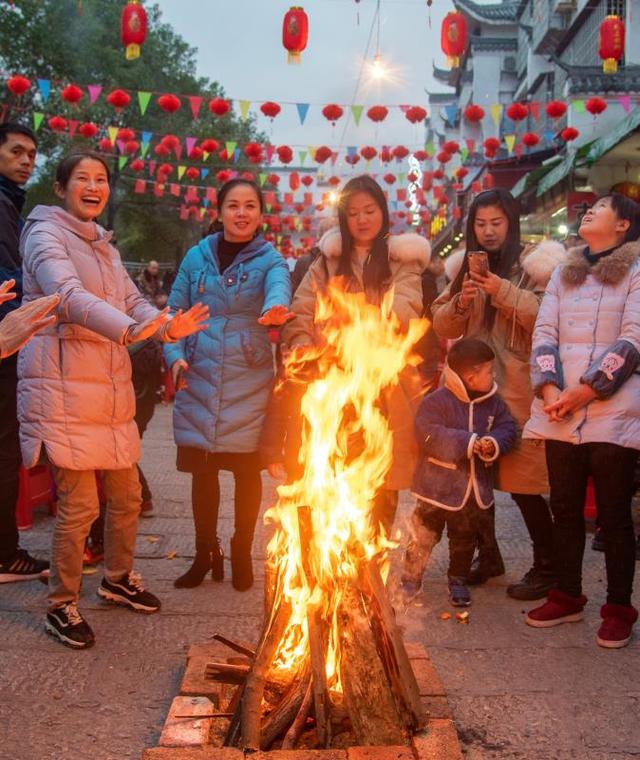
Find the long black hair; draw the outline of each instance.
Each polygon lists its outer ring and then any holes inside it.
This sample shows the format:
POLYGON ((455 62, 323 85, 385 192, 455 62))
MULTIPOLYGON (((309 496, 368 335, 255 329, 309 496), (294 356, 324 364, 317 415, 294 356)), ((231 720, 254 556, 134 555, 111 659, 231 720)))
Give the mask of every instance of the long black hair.
MULTIPOLYGON (((466 228, 466 252, 483 250, 479 244, 475 234, 475 220, 479 209, 491 206, 496 206, 502 210, 508 221, 508 229, 505 241, 499 252, 488 252, 490 270, 499 277, 508 279, 511 275, 514 267, 518 263, 522 250, 520 227, 520 207, 518 201, 505 188, 496 188, 479 193, 472 202, 468 214, 466 228)), ((462 266, 456 277, 451 284, 450 291, 452 296, 461 291, 463 281, 469 270, 468 257, 466 253, 462 266)), ((489 331, 493 326, 496 310, 487 298, 484 320, 485 326, 489 331)))
MULTIPOLYGON (((222 209, 225 200, 230 191, 239 186, 246 186, 251 188, 255 193, 259 202, 260 212, 263 213, 265 205, 263 194, 258 184, 252 180, 240 177, 236 177, 224 183, 217 194, 217 201, 218 217, 209 227, 206 235, 222 232, 224 228, 219 215, 222 209)), ((255 234, 260 234, 261 229, 259 227, 255 234)))
POLYGON ((348 181, 341 192, 337 207, 339 225, 341 234, 342 248, 338 265, 337 274, 352 280, 354 276, 351 259, 354 241, 349 229, 348 220, 348 207, 350 199, 357 193, 365 193, 369 195, 380 209, 382 216, 382 223, 381 228, 373 242, 369 256, 363 267, 363 282, 366 292, 374 292, 380 297, 391 283, 391 273, 389 262, 388 238, 390 225, 388 206, 383 190, 373 178, 367 175, 361 175, 348 181))

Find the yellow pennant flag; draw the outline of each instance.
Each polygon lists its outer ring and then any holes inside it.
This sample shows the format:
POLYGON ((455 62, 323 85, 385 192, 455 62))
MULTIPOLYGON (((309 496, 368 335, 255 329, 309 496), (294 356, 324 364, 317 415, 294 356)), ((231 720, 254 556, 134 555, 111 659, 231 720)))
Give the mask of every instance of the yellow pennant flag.
POLYGON ((490 112, 494 122, 496 126, 499 126, 502 114, 503 108, 502 104, 492 104, 490 107, 490 112))
POLYGON ((183 176, 186 170, 186 166, 180 165, 182 166, 178 166, 178 179, 181 179, 183 176))
POLYGON ((119 129, 118 127, 111 126, 109 127, 108 128, 108 133, 109 139, 112 144, 116 144, 115 143, 119 129))
POLYGON ((516 139, 516 135, 512 134, 513 135, 505 135, 504 138, 509 154, 512 154, 516 139))
POLYGON ((315 160, 316 147, 314 146, 308 146, 308 153, 312 160, 316 161, 315 160))
POLYGON ((241 118, 244 121, 246 121, 248 117, 251 104, 251 101, 245 100, 239 100, 239 106, 241 118))

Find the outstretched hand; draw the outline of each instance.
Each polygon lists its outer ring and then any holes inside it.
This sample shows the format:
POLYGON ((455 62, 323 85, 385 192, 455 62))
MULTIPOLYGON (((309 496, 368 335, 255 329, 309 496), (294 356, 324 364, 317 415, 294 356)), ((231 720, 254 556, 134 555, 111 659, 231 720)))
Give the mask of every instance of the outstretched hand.
POLYGON ((295 317, 295 314, 289 310, 285 305, 277 305, 272 307, 267 311, 258 319, 258 323, 262 325, 267 325, 280 326, 285 324, 286 322, 295 317))
POLYGON ((168 307, 158 313, 158 315, 151 319, 134 325, 128 330, 126 341, 128 344, 146 340, 154 335, 164 324, 167 320, 169 312, 168 307))
POLYGON ((16 298, 17 294, 11 290, 15 285, 15 279, 11 279, 4 282, 0 286, 0 305, 5 303, 16 298))
POLYGON ((6 316, 0 323, 0 358, 5 358, 19 350, 36 332, 56 322, 57 315, 49 313, 61 302, 58 293, 33 300, 10 312, 6 316))
POLYGON ((167 328, 167 337, 171 340, 175 341, 200 331, 207 329, 208 325, 206 321, 210 317, 209 307, 201 303, 197 303, 185 312, 178 310, 171 320, 167 328))

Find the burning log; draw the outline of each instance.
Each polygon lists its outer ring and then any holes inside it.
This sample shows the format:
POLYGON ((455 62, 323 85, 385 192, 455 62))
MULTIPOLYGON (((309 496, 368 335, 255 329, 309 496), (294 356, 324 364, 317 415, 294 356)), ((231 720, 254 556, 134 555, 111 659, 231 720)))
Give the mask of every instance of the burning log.
POLYGON ((255 650, 251 649, 243 644, 234 641, 218 633, 215 633, 212 638, 217 641, 223 644, 234 651, 251 659, 255 656, 255 650))
POLYGON ((269 715, 262 726, 261 737, 261 749, 268 750, 276 739, 287 732, 299 713, 308 690, 311 680, 308 668, 305 668, 302 676, 294 681, 288 692, 269 715))
POLYGON ((312 682, 308 682, 307 689, 302 704, 296 716, 294 721, 286 734, 282 744, 282 749, 293 749, 303 731, 311 709, 314 703, 314 691, 312 687, 312 682))

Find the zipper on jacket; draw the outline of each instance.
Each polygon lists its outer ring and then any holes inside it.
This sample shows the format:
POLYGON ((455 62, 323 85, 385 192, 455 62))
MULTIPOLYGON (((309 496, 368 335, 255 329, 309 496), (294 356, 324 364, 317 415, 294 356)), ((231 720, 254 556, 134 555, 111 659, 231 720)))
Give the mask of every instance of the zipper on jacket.
POLYGON ((204 294, 205 291, 204 282, 205 284, 206 272, 207 271, 203 270, 200 273, 198 280, 197 286, 197 290, 198 294, 204 294))

